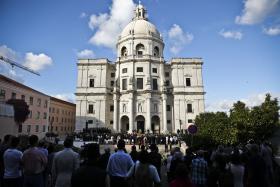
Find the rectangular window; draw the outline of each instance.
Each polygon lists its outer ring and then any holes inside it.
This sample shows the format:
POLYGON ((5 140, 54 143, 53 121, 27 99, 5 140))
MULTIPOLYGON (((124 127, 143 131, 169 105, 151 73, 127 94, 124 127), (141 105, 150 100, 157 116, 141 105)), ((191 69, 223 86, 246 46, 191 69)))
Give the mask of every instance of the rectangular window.
POLYGON ((94 79, 90 79, 89 86, 90 87, 94 87, 94 79))
POLYGON ((22 124, 19 124, 18 128, 18 132, 21 133, 22 131, 22 124))
POLYGON ((45 111, 44 113, 43 116, 44 114, 43 119, 47 119, 47 113, 45 111))
POLYGON ((169 86, 170 84, 169 80, 166 80, 165 82, 165 86, 169 86))
POLYGON ((186 86, 191 86, 191 79, 190 78, 186 78, 186 86))
POLYGON ((58 122, 58 117, 56 117, 56 122, 58 122))
POLYGON ((113 112, 114 110, 114 105, 110 105, 110 112, 113 112))
POLYGON ((25 101, 25 95, 21 95, 21 100, 25 101))
POLYGON ((11 99, 16 99, 16 93, 12 92, 11 99))
POLYGON ((167 111, 171 111, 171 106, 169 105, 167 105, 166 108, 167 111))
POLYGON ((37 100, 37 106, 40 107, 41 105, 41 99, 39 97, 37 100))
POLYGON ((111 81, 111 85, 113 88, 114 84, 114 81, 111 81))
POLYGON ((137 51, 137 55, 140 56, 144 55, 143 54, 143 51, 137 51))
POLYGON ((38 132, 39 132, 39 125, 36 125, 36 127, 35 131, 38 132))
POLYGON ((61 126, 60 130, 63 131, 63 127, 61 126))
POLYGON ((193 120, 192 119, 188 119, 188 123, 193 123, 193 120))
POLYGON ((165 77, 169 77, 169 72, 165 72, 165 77))
POLYGON ((56 131, 58 131, 58 127, 56 125, 55 130, 56 131))
POLYGON ((57 114, 59 114, 59 109, 57 109, 57 114))
POLYGON ((40 112, 38 110, 37 114, 36 119, 40 119, 40 112))
POLYGON ((137 67, 136 71, 139 72, 143 72, 143 67, 137 67))
POLYGON ((30 133, 31 129, 31 125, 28 125, 27 128, 27 132, 30 133))
POLYGON ((155 73, 157 73, 157 68, 152 68, 152 72, 155 73))
POLYGON ((91 104, 89 104, 88 108, 88 112, 89 114, 93 114, 93 105, 91 104))
POLYGON ((110 120, 110 124, 113 124, 113 120, 110 120))
POLYGON ((33 105, 33 97, 30 97, 29 102, 30 105, 33 105))
POLYGON ((127 73, 127 68, 123 68, 122 71, 122 73, 127 73))
POLYGON ((111 78, 114 78, 115 77, 115 73, 111 73, 111 78))
POLYGON ((32 118, 32 110, 30 110, 29 117, 30 118, 32 118))
POLYGON ((122 90, 127 90, 127 79, 122 79, 122 90))
POLYGON ((171 120, 167 120, 167 124, 170 124, 171 122, 171 120))
POLYGON ((44 124, 43 128, 43 132, 47 131, 46 130, 46 126, 44 124))
POLYGON ((137 78, 137 89, 143 89, 143 78, 137 78))
POLYGON ((44 103, 44 108, 47 108, 48 106, 48 101, 46 99, 44 103))
POLYGON ((1 89, 0 94, 0 99, 6 100, 5 99, 5 92, 6 94, 5 90, 1 89))
POLYGON ((153 90, 158 90, 158 88, 157 79, 153 79, 153 90))
POLYGON ((187 111, 188 113, 192 113, 193 112, 192 109, 192 104, 187 104, 187 111))
POLYGON ((88 124, 93 124, 93 120, 88 120, 88 124))

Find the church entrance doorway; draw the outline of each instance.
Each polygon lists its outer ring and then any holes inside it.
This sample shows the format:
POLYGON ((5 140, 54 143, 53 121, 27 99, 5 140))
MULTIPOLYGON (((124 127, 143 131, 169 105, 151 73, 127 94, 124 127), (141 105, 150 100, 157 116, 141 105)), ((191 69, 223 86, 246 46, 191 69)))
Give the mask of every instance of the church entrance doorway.
POLYGON ((151 120, 151 124, 152 132, 155 134, 159 134, 160 132, 160 118, 157 116, 153 116, 151 120))
POLYGON ((120 131, 126 133, 129 129, 129 118, 126 116, 122 116, 121 119, 121 127, 120 131))
POLYGON ((137 127, 137 133, 144 133, 145 131, 144 132, 145 128, 145 118, 141 115, 140 115, 135 118, 135 119, 137 127))

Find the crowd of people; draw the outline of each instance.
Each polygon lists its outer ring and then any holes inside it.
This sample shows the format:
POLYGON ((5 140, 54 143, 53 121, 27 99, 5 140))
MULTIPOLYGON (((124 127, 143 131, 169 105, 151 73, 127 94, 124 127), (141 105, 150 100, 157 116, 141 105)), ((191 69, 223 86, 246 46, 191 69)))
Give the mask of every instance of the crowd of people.
MULTIPOLYGON (((0 187, 90 187, 94 186, 101 187, 145 187, 160 186, 164 183, 171 187, 273 187, 278 184, 275 178, 276 169, 273 160, 272 149, 268 143, 257 144, 251 141, 245 146, 228 147, 218 146, 216 150, 205 150, 188 148, 184 154, 179 147, 173 147, 165 159, 159 152, 159 148, 155 142, 142 143, 139 150, 137 152, 137 144, 131 144, 131 150, 127 151, 125 147, 127 140, 123 137, 118 138, 116 150, 110 150, 109 146, 104 146, 104 154, 100 153, 100 144, 96 143, 86 144, 78 153, 73 150, 73 137, 68 137, 63 141, 64 149, 54 153, 54 145, 40 141, 36 135, 32 135, 28 138, 30 144, 26 147, 19 146, 20 140, 18 137, 7 135, 1 144, 0 149, 0 187)), ((170 141, 169 137, 165 140, 170 141)))

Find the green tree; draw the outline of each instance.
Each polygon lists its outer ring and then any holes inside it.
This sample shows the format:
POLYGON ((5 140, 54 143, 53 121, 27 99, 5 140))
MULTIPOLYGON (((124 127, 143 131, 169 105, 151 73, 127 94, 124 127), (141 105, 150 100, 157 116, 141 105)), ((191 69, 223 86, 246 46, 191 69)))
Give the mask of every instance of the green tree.
POLYGON ((14 120, 17 124, 21 124, 24 123, 28 116, 30 112, 29 109, 29 107, 25 101, 20 99, 11 99, 6 102, 6 103, 12 105, 14 108, 14 120))
POLYGON ((271 95, 266 93, 266 97, 264 102, 259 106, 257 106, 253 107, 250 113, 250 121, 254 134, 253 138, 258 140, 262 140, 267 138, 272 135, 273 131, 274 133, 275 128, 279 123, 279 109, 278 102, 277 98, 271 99, 271 95))
POLYGON ((232 109, 230 109, 230 113, 229 118, 230 116, 230 122, 232 126, 233 130, 236 134, 235 135, 238 143, 239 142, 245 142, 249 139, 252 138, 253 134, 252 129, 250 125, 249 117, 250 111, 248 107, 246 107, 246 104, 240 101, 236 101, 238 102, 234 103, 232 109))
POLYGON ((232 126, 230 122, 230 119, 225 112, 218 112, 216 113, 205 113, 198 115, 195 121, 195 122, 198 127, 198 135, 201 136, 205 137, 210 138, 217 144, 231 144, 236 143, 237 140, 236 135, 236 131, 232 126))

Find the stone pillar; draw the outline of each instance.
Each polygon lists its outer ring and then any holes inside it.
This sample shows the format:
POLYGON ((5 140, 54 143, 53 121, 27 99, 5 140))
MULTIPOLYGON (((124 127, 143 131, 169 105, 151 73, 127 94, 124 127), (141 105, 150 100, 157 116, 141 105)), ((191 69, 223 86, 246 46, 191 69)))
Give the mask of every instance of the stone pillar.
POLYGON ((134 110, 134 105, 133 101, 134 101, 133 97, 133 93, 130 93, 129 100, 130 105, 129 118, 129 131, 127 132, 131 133, 132 133, 132 132, 134 128, 134 112, 133 108, 134 110))
POLYGON ((165 133, 166 133, 168 129, 167 128, 167 114, 166 107, 167 103, 166 102, 167 98, 166 94, 162 94, 163 106, 163 110, 162 115, 163 113, 162 117, 163 115, 163 119, 162 132, 165 133))
POLYGON ((145 130, 147 130, 145 131, 150 130, 151 133, 151 93, 149 93, 147 94, 146 103, 147 108, 146 111, 147 112, 146 119, 147 117, 146 121, 145 130))
POLYGON ((118 129, 118 120, 119 122, 118 115, 118 107, 119 109, 118 104, 118 99, 116 94, 115 93, 113 97, 114 103, 114 111, 113 116, 114 114, 113 119, 113 129, 114 131, 118 131, 119 127, 118 129))

